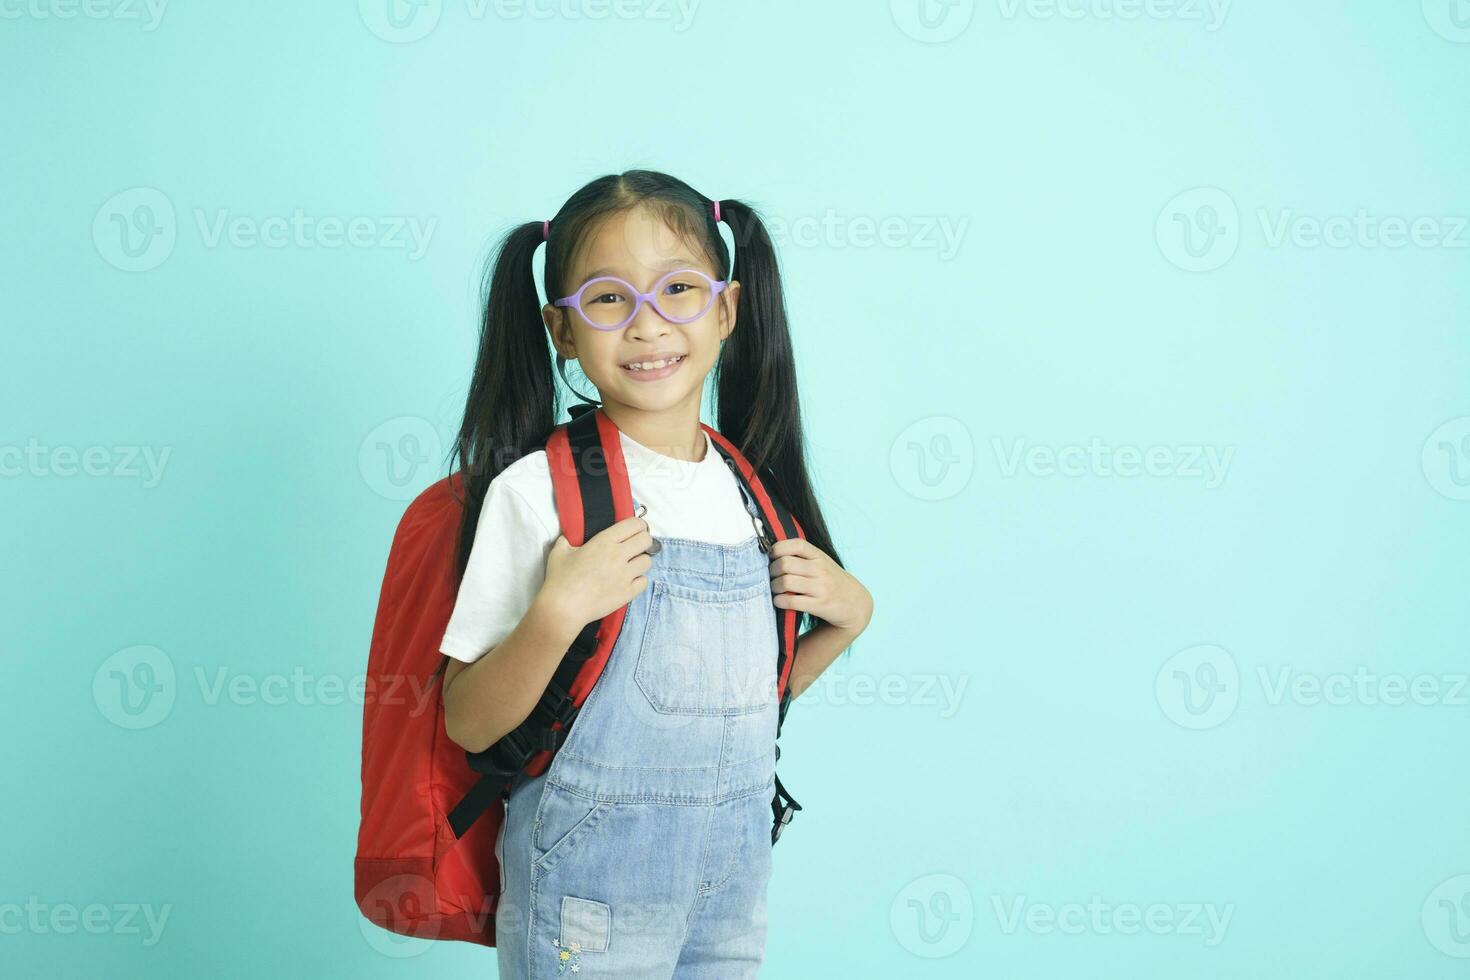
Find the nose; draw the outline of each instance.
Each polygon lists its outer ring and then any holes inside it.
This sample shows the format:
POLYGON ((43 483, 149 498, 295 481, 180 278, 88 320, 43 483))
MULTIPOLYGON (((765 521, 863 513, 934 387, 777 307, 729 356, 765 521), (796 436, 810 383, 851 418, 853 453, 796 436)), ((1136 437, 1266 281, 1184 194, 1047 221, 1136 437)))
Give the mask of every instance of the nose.
POLYGON ((649 340, 665 336, 671 332, 672 326, 654 307, 651 302, 645 302, 627 327, 629 340, 649 340))

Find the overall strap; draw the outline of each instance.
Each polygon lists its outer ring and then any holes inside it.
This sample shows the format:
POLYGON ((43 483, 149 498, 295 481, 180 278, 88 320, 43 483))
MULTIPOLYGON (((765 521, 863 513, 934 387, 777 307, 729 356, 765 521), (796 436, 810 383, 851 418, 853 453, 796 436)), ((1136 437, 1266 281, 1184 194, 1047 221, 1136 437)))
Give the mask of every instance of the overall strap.
MULTIPOLYGON (((733 443, 710 426, 701 423, 701 427, 709 434, 712 443, 725 459, 743 490, 756 502, 770 536, 760 542, 764 552, 775 541, 805 537, 799 523, 780 499, 768 492, 755 469, 733 443)), ((794 661, 799 638, 797 631, 798 611, 793 609, 780 610, 779 626, 778 682, 779 702, 778 735, 789 705, 789 677, 794 661)))
MULTIPOLYGON (((725 459, 747 499, 753 499, 770 533, 769 537, 763 536, 761 528, 757 527, 761 550, 767 552, 774 541, 806 537, 799 523, 780 499, 767 491, 757 472, 735 445, 714 429, 701 423, 701 427, 708 433, 713 444, 725 459)), ((789 677, 796 655, 799 638, 797 630, 798 610, 784 609, 779 617, 778 670, 778 712, 777 735, 778 740, 790 703, 789 677)), ((776 843, 785 827, 802 807, 788 791, 777 774, 774 780, 775 789, 771 803, 773 815, 772 844, 776 843)), ((779 741, 775 748, 776 761, 780 759, 779 741)))

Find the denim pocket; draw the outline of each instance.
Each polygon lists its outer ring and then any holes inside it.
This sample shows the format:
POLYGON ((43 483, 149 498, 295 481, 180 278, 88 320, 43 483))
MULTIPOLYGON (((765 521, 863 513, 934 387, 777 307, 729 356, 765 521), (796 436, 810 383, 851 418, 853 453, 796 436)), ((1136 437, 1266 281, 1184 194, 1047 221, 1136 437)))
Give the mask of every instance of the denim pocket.
POLYGON ((536 814, 532 837, 533 854, 532 867, 535 871, 549 870, 579 847, 613 804, 584 797, 569 791, 556 783, 548 781, 544 786, 536 814))
POLYGON ((733 591, 702 591, 656 579, 650 583, 648 618, 634 674, 636 683, 652 707, 660 713, 682 715, 736 715, 757 712, 775 702, 777 639, 775 613, 768 581, 733 591))

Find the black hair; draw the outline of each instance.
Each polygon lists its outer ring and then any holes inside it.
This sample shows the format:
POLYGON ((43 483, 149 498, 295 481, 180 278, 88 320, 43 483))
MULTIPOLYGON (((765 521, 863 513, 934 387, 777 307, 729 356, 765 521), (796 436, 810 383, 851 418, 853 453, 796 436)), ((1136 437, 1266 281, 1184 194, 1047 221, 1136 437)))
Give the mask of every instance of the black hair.
MULTIPOLYGON (((673 176, 645 169, 598 177, 575 192, 551 218, 545 258, 544 286, 547 299, 570 292, 563 276, 596 221, 641 206, 650 208, 682 237, 701 246, 717 272, 715 278, 740 281, 736 328, 726 340, 713 371, 717 430, 736 446, 800 523, 807 539, 841 565, 807 474, 794 360, 775 248, 756 210, 739 200, 719 200, 721 217, 733 232, 736 265, 731 276, 729 251, 718 231, 711 200, 673 176)), ((458 542, 456 580, 463 576, 486 492, 493 478, 516 460, 545 446, 561 410, 554 373, 566 382, 564 358, 551 346, 533 276, 533 254, 543 241, 543 223, 539 220, 518 225, 504 236, 487 266, 479 346, 462 425, 450 459, 457 461, 463 485, 463 515, 458 542)), ((798 632, 821 618, 801 613, 798 632)))

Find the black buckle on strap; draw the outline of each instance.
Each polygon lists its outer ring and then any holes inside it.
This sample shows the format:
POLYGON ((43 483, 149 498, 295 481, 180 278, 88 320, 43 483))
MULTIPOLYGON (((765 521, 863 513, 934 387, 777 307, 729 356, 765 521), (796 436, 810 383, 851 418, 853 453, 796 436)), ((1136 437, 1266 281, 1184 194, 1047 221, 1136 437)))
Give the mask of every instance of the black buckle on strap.
POLYGON ((575 704, 569 691, 564 688, 553 678, 547 685, 546 697, 552 701, 549 711, 551 718, 561 723, 564 727, 569 726, 578 713, 579 708, 575 704))
POLYGON ((526 741, 524 734, 518 729, 510 732, 482 752, 467 752, 466 756, 469 767, 473 770, 489 776, 498 776, 507 780, 511 778, 525 765, 533 751, 533 747, 526 741))
POLYGON ((773 815, 772 846, 778 840, 786 825, 790 823, 796 811, 801 810, 802 806, 792 797, 786 791, 778 776, 775 776, 775 792, 772 802, 773 815))

